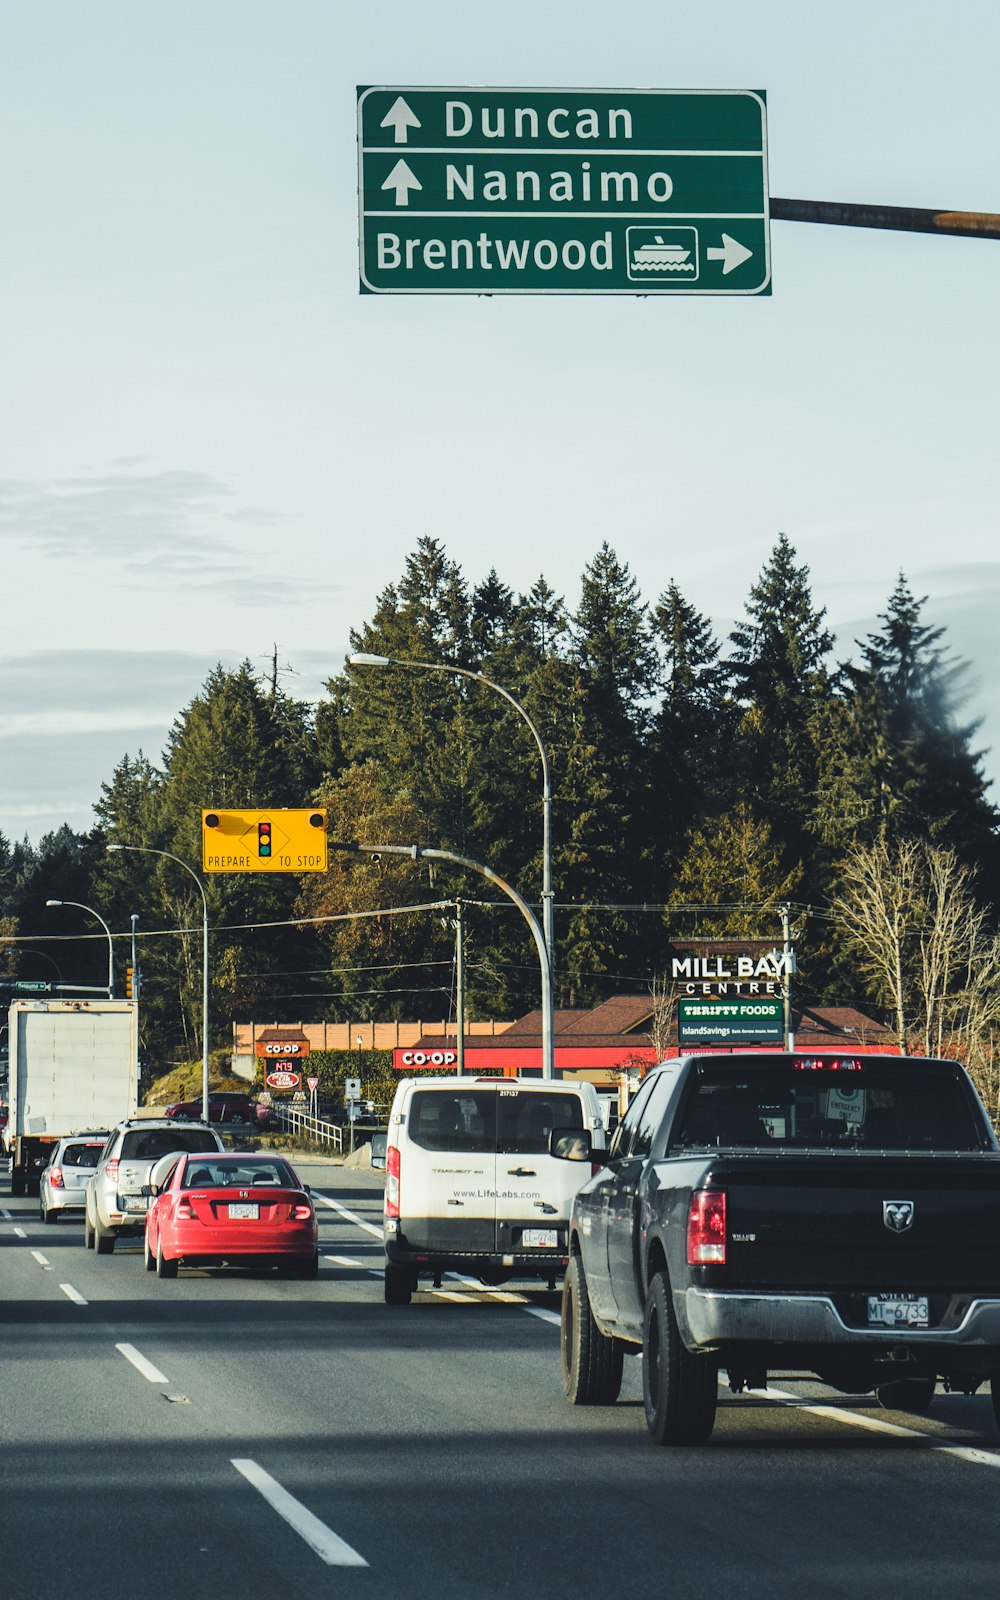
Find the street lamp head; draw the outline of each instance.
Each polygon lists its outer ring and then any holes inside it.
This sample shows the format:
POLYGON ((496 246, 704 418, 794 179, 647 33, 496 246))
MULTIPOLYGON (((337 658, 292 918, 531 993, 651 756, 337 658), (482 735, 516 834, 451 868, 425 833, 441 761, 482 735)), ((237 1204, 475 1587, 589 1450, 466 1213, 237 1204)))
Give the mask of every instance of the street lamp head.
POLYGON ((353 666, 365 666, 384 667, 392 665, 392 659, 388 657, 370 653, 355 653, 347 658, 347 664, 353 666))
POLYGON ((108 851, 119 851, 126 847, 118 843, 108 843, 107 848, 108 851))
POLYGON ((58 899, 48 899, 45 903, 47 907, 59 907, 65 903, 58 899))

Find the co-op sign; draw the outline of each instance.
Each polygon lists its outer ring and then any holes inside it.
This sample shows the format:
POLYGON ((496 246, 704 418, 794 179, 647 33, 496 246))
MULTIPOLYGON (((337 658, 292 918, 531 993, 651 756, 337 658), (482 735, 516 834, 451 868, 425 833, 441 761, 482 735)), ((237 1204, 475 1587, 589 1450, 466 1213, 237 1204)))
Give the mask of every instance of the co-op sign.
POLYGON ((396 1049, 394 1053, 394 1066, 396 1070, 409 1069, 430 1069, 446 1067, 454 1067, 457 1063, 457 1054, 454 1050, 442 1049, 429 1050, 417 1049, 396 1049))

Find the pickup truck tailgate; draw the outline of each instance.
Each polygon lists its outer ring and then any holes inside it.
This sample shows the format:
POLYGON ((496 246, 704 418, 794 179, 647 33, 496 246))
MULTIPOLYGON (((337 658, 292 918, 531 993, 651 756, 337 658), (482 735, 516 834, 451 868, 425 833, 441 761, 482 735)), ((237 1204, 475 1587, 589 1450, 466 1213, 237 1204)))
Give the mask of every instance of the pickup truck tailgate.
POLYGON ((831 1156, 753 1155, 726 1158, 707 1185, 726 1189, 727 1256, 718 1278, 730 1289, 858 1290, 973 1291, 980 1286, 993 1292, 1000 1277, 1000 1155, 869 1156, 844 1154, 831 1156))

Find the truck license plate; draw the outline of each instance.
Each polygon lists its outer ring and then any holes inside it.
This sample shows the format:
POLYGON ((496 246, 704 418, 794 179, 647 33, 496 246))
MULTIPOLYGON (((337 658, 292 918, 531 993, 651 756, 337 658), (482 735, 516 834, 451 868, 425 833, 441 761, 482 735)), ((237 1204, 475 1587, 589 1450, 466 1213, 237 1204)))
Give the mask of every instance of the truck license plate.
POLYGON ((929 1326, 929 1304, 928 1297, 914 1293, 884 1293, 868 1297, 868 1322, 870 1326, 883 1326, 897 1328, 920 1328, 929 1326))
POLYGON ((259 1206, 255 1203, 230 1203, 228 1207, 228 1215, 230 1220, 254 1220, 259 1218, 259 1206))
POLYGON ((521 1239, 522 1247, 527 1249, 536 1248, 556 1248, 558 1241, 557 1229, 531 1229, 523 1229, 521 1239))

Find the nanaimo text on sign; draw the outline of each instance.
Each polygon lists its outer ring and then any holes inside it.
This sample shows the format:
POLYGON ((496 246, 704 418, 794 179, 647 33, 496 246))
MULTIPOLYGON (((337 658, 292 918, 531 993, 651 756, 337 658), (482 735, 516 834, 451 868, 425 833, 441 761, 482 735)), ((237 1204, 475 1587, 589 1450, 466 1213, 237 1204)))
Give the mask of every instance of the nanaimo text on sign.
POLYGON ((327 819, 325 808, 274 808, 264 810, 230 810, 214 809, 202 811, 202 864, 204 872, 250 872, 293 873, 324 872, 328 870, 327 819))
POLYGON ((367 87, 358 90, 361 289, 372 293, 572 293, 753 295, 770 292, 765 96, 762 92, 709 90, 579 90, 367 87))

